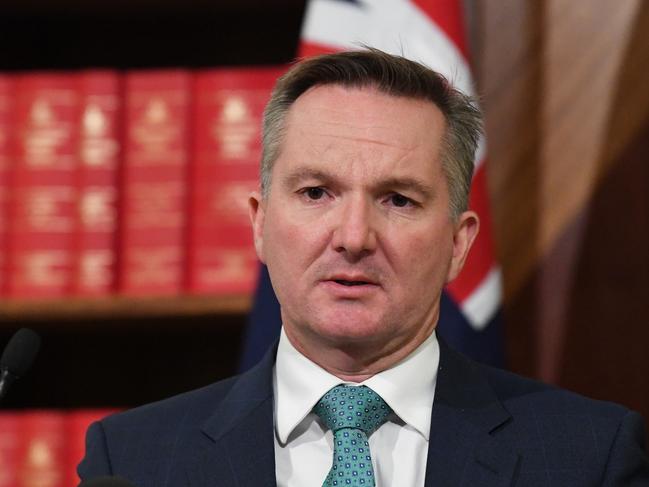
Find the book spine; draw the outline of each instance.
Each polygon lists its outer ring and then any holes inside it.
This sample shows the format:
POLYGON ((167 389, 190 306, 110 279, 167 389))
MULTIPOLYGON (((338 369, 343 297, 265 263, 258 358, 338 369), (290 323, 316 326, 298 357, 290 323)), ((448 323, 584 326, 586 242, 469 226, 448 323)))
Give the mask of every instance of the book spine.
POLYGON ((19 76, 16 80, 15 114, 15 157, 10 182, 12 189, 9 202, 8 261, 8 294, 13 297, 28 298, 59 297, 69 293, 73 267, 73 242, 76 223, 77 184, 76 179, 79 108, 79 101, 75 75, 68 74, 36 73, 19 76))
POLYGON ((66 437, 65 416, 63 412, 44 410, 33 410, 22 413, 20 424, 20 432, 21 442, 17 465, 18 475, 18 486, 61 487, 65 485, 66 437))
POLYGON ((155 71, 151 72, 131 72, 126 75, 126 134, 122 186, 119 270, 119 291, 129 295, 167 295, 180 293, 184 280, 184 265, 187 175, 189 155, 189 117, 191 77, 187 71, 155 71))
POLYGON ((18 467, 21 450, 21 442, 20 427, 21 415, 18 413, 5 411, 0 413, 0 487, 15 487, 19 485, 18 480, 18 467))
POLYGON ((80 296, 105 296, 115 291, 116 257, 117 204, 117 180, 120 151, 119 136, 120 106, 120 80, 117 73, 108 71, 83 72, 79 79, 81 110, 79 149, 78 196, 78 214, 75 273, 73 287, 73 293, 80 296))
POLYGON ((247 204, 249 193, 258 187, 259 162, 261 158, 260 132, 263 110, 276 79, 283 72, 278 68, 260 68, 256 69, 228 69, 204 71, 197 74, 195 84, 193 165, 191 175, 191 199, 188 259, 188 288, 191 293, 246 294, 252 291, 257 275, 258 261, 254 251, 247 204))
POLYGON ((11 146, 12 136, 10 132, 13 125, 11 119, 13 112, 12 106, 13 94, 13 85, 12 80, 9 76, 0 74, 0 296, 3 296, 5 292, 7 271, 7 250, 6 246, 7 242, 8 216, 9 178, 9 174, 11 166, 11 146))

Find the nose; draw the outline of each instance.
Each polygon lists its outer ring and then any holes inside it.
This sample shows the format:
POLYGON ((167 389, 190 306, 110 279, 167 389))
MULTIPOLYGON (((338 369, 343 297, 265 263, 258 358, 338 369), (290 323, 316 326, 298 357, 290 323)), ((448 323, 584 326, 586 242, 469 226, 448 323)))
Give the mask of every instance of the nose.
POLYGON ((371 203, 361 196, 356 197, 350 197, 348 201, 342 203, 339 212, 332 237, 332 245, 335 251, 346 254, 346 258, 357 259, 371 253, 375 250, 377 243, 377 238, 375 224, 376 217, 373 213, 371 203))

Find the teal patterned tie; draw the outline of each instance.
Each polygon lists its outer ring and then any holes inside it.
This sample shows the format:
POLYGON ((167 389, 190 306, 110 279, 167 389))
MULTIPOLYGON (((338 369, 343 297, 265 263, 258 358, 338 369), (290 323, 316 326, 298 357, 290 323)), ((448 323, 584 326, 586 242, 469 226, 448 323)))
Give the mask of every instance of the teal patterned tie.
POLYGON ((355 386, 339 385, 328 391, 315 406, 313 410, 333 433, 334 450, 332 467, 324 482, 322 487, 343 486, 349 485, 354 486, 376 487, 368 440, 369 435, 385 422, 392 410, 379 395, 366 386, 355 386))

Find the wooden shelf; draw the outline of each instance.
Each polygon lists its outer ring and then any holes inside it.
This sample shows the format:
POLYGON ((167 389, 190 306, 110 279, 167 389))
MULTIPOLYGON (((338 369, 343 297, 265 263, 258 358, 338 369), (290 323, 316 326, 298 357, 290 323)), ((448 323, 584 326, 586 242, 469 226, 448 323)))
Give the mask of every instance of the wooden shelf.
POLYGON ((170 316, 198 316, 211 314, 234 315, 240 315, 249 311, 251 304, 250 296, 234 295, 228 296, 183 296, 139 298, 131 297, 117 297, 88 299, 15 300, 0 302, 0 322, 5 321, 40 320, 47 319, 55 320, 59 319, 84 320, 105 318, 109 319, 120 318, 140 318, 170 316))

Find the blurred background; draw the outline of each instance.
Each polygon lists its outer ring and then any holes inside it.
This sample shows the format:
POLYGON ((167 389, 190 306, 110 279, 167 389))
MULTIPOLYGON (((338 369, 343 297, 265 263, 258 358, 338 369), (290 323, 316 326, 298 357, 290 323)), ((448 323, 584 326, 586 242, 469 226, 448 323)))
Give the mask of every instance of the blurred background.
MULTIPOLYGON (((486 181, 491 210, 494 251, 502 271, 505 362, 507 368, 600 399, 615 401, 649 415, 649 3, 641 0, 467 0, 462 2, 470 62, 486 119, 488 150, 486 181)), ((4 406, 8 408, 125 408, 152 401, 226 377, 237 371, 251 298, 247 292, 220 296, 174 296, 161 298, 12 300, 5 296, 0 303, 0 346, 21 326, 30 326, 43 336, 43 349, 30 373, 16 384, 4 406)), ((48 70, 69 71, 96 67, 124 71, 154 68, 202 68, 279 66, 295 59, 306 2, 299 0, 119 0, 86 2, 79 0, 4 0, 0 6, 0 72, 7 74, 48 70)))

